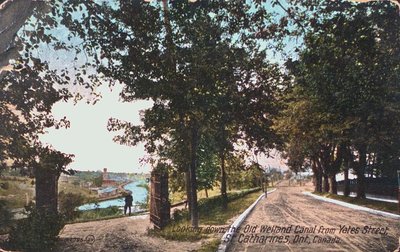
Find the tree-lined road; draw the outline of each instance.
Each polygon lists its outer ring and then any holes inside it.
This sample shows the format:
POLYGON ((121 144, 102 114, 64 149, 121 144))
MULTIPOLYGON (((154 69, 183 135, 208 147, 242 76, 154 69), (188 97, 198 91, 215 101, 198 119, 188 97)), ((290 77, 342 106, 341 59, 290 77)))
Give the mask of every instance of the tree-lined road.
POLYGON ((228 251, 324 251, 393 251, 399 246, 400 228, 400 221, 367 213, 320 201, 302 194, 306 187, 285 187, 281 186, 266 199, 261 200, 252 212, 242 224, 241 228, 234 238, 228 251))

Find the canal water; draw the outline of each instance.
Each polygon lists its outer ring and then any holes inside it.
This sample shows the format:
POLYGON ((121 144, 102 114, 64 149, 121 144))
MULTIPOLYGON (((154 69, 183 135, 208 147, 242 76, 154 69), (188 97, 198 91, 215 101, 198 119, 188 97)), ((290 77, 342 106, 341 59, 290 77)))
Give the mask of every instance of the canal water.
MULTIPOLYGON (((138 185, 147 183, 146 182, 145 180, 139 180, 130 183, 124 186, 125 190, 129 190, 132 192, 133 200, 133 205, 134 205, 132 210, 140 210, 134 206, 140 203, 145 203, 148 192, 146 188, 138 186, 138 185)), ((121 207, 125 206, 124 197, 120 197, 122 198, 118 198, 99 202, 97 204, 93 203, 83 205, 78 208, 80 210, 91 210, 97 208, 105 208, 113 206, 121 207)))

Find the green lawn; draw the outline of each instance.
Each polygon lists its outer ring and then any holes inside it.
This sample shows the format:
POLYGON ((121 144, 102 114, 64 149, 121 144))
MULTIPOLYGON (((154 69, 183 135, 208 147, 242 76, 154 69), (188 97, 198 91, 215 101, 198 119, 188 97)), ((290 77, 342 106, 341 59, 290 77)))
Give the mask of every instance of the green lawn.
POLYGON ((200 207, 200 223, 204 225, 222 225, 227 224, 227 221, 233 217, 242 213, 261 195, 261 191, 256 191, 239 198, 233 200, 228 203, 228 207, 225 211, 220 204, 216 204, 209 208, 207 207, 200 207))
POLYGON ((208 241, 198 250, 195 252, 213 252, 217 251, 219 245, 221 241, 220 239, 215 238, 208 241))
MULTIPOLYGON (((170 195, 170 200, 171 204, 173 204, 181 202, 185 200, 186 200, 186 192, 175 192, 171 194, 170 195)), ((211 197, 216 196, 220 194, 220 189, 219 187, 215 187, 212 189, 208 190, 208 197, 211 197)), ((205 198, 206 198, 206 195, 205 190, 200 190, 202 191, 198 191, 197 195, 198 199, 205 198)))
POLYGON ((399 214, 398 208, 398 204, 397 203, 393 203, 374 200, 368 199, 361 199, 353 197, 346 197, 342 195, 338 195, 327 193, 314 193, 316 194, 325 197, 357 205, 367 207, 373 209, 392 213, 397 214, 399 214))
MULTIPOLYGON (((183 201, 186 200, 186 192, 175 192, 169 195, 171 204, 175 204, 183 201)), ((209 198, 220 195, 221 193, 220 189, 221 190, 219 185, 217 186, 214 187, 214 188, 207 191, 208 195, 209 198)), ((202 191, 198 191, 197 194, 198 199, 207 198, 206 195, 207 197, 205 190, 200 190, 202 191)), ((229 193, 232 192, 238 192, 241 190, 231 190, 227 192, 229 193)))
MULTIPOLYGON (((240 192, 228 193, 229 200, 228 209, 224 210, 221 205, 221 196, 216 196, 199 200, 199 221, 202 228, 210 225, 215 226, 225 226, 229 225, 228 220, 229 220, 245 211, 261 194, 260 189, 255 189, 251 190, 247 190, 240 192)), ((173 215, 175 219, 166 227, 162 230, 150 230, 149 234, 163 237, 166 239, 184 241, 194 241, 207 238, 215 238, 215 233, 209 234, 202 232, 197 232, 194 230, 190 232, 176 232, 181 227, 190 227, 191 225, 188 219, 188 214, 187 210, 177 210, 173 215)), ((213 245, 208 243, 204 246, 211 246, 213 245)))
POLYGON ((78 217, 73 220, 74 221, 70 221, 67 223, 78 223, 83 222, 96 221, 124 217, 123 211, 118 208, 118 207, 114 206, 112 207, 105 208, 101 208, 90 210, 84 211, 80 211, 78 217))
MULTIPOLYGON (((21 177, 9 177, 5 178, 0 178, 0 200, 5 200, 9 208, 23 208, 26 204, 27 198, 26 194, 31 202, 35 198, 35 189, 34 180, 29 178, 21 177)), ((75 185, 70 183, 59 182, 59 192, 63 191, 66 193, 71 193, 83 195, 85 202, 94 201, 98 198, 96 193, 91 192, 89 189, 80 187, 79 185, 75 185)))

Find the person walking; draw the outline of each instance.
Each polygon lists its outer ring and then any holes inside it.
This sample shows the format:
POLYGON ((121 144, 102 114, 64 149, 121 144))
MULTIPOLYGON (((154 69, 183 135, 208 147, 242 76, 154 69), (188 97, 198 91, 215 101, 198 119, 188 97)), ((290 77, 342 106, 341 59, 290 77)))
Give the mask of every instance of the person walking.
POLYGON ((129 215, 131 215, 131 210, 133 199, 132 194, 131 196, 132 192, 129 192, 125 197, 124 215, 126 215, 127 209, 129 209, 129 215))

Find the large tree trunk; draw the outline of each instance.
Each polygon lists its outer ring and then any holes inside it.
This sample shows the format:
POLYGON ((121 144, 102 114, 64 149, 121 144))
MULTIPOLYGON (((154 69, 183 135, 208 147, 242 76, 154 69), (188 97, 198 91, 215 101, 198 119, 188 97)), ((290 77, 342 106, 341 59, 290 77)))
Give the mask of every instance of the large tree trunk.
POLYGON ((312 166, 312 170, 314 174, 314 191, 320 193, 322 192, 322 174, 319 167, 318 166, 316 161, 314 160, 313 159, 311 164, 312 166))
POLYGON ((329 181, 329 177, 328 174, 324 173, 323 174, 323 191, 324 193, 328 193, 330 189, 329 181))
POLYGON ((349 175, 349 162, 346 162, 346 166, 344 170, 344 196, 348 197, 350 194, 350 188, 349 177, 348 179, 349 175))
POLYGON ((191 208, 192 208, 190 213, 191 217, 191 223, 192 227, 198 227, 199 223, 198 203, 197 202, 197 181, 196 177, 197 159, 198 134, 198 132, 197 125, 192 125, 191 147, 191 154, 190 175, 190 194, 191 208))
MULTIPOLYGON (((187 172, 185 172, 185 183, 187 199, 188 212, 191 213, 192 209, 191 202, 192 204, 191 195, 191 191, 190 174, 190 166, 187 167, 189 168, 187 172)), ((190 219, 191 217, 189 214, 187 218, 190 219)))
POLYGON ((46 213, 52 213, 57 214, 58 204, 58 176, 54 170, 38 167, 34 170, 35 176, 35 189, 36 203, 36 207, 39 212, 46 213))
POLYGON ((35 1, 31 0, 8 0, 4 1, 0 1, 0 80, 1 78, 2 67, 5 71, 5 66, 9 65, 9 60, 18 57, 18 46, 16 43, 16 38, 18 30, 23 26, 26 21, 31 15, 34 8, 39 4, 35 1))
POLYGON ((337 194, 337 186, 336 175, 331 175, 329 178, 330 182, 330 186, 331 188, 330 193, 335 194, 337 194))
POLYGON ((365 192, 365 177, 366 157, 366 149, 365 147, 361 147, 358 151, 359 151, 359 159, 356 170, 357 176, 357 198, 364 198, 366 197, 365 192))
POLYGON ((226 180, 225 161, 225 155, 224 151, 221 151, 220 155, 221 169, 221 189, 222 205, 223 209, 227 209, 228 205, 228 202, 226 180))
POLYGON ((322 183, 323 185, 322 180, 322 174, 320 171, 317 173, 316 180, 316 192, 322 193, 322 187, 323 189, 322 183))

